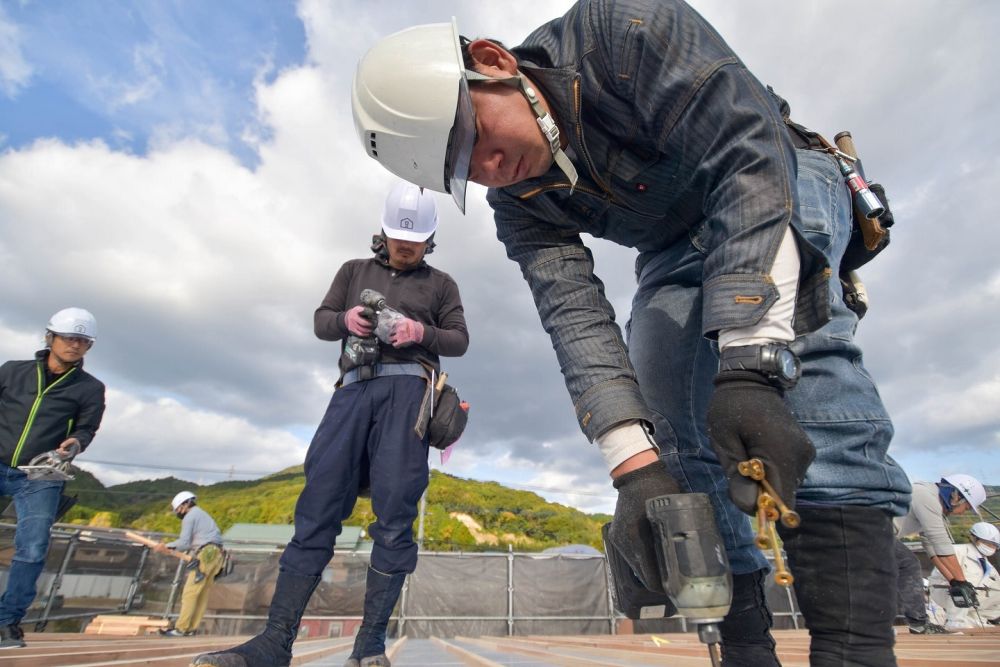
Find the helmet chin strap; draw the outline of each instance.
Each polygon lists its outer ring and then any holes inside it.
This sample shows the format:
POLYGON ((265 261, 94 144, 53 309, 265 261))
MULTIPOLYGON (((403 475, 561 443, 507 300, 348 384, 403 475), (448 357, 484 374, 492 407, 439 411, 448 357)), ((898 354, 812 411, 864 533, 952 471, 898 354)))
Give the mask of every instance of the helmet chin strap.
POLYGON ((570 181, 571 193, 578 180, 578 174, 573 164, 561 147, 560 134, 559 128, 550 114, 546 112, 534 88, 523 74, 518 71, 516 75, 502 78, 489 77, 473 70, 466 70, 466 76, 469 81, 497 82, 519 90, 527 100, 534 114, 541 133, 548 143, 554 161, 570 181))

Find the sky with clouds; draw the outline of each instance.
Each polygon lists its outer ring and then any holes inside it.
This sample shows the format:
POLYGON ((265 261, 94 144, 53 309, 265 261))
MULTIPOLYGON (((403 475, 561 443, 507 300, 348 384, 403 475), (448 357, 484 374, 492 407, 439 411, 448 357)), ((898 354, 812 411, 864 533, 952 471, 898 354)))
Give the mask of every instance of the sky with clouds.
MULTIPOLYGON (((361 150, 350 115, 350 84, 357 61, 377 38, 413 24, 457 19, 462 33, 517 44, 537 25, 566 11, 569 0, 363 2, 350 0, 101 2, 0 0, 0 360, 30 358, 53 311, 71 305, 89 308, 99 320, 99 340, 87 357, 87 368, 108 385, 108 410, 98 437, 79 462, 107 484, 171 474, 201 483, 257 476, 300 463, 333 388, 339 346, 314 339, 311 318, 339 265, 364 255, 392 177, 361 150)), ((944 3, 922 0, 800 2, 792 0, 696 0, 692 4, 720 31, 755 74, 791 102, 794 118, 828 135, 851 130, 870 177, 886 185, 897 220, 890 249, 862 271, 873 305, 858 334, 897 429, 891 452, 915 480, 963 471, 1000 485, 1000 231, 995 212, 1000 183, 1000 141, 993 122, 999 101, 1000 5, 987 0, 944 3)), ((470 425, 444 471, 464 477, 499 481, 587 511, 611 511, 615 499, 602 460, 578 429, 553 352, 516 265, 505 258, 480 187, 472 185, 465 217, 442 194, 439 245, 430 262, 454 276, 463 294, 472 342, 467 356, 444 364, 472 411, 470 425)), ((631 251, 597 239, 590 244, 621 323, 627 318, 633 285, 631 251)))

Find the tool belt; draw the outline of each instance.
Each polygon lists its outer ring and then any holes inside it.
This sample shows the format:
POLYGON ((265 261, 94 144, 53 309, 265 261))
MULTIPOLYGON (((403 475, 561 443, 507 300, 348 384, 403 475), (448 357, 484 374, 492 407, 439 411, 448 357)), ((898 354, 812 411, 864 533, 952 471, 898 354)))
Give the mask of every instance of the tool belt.
POLYGON ((407 363, 377 363, 370 366, 355 367, 345 372, 339 385, 344 386, 360 381, 368 380, 376 377, 405 375, 425 378, 429 375, 421 364, 414 362, 407 363))
MULTIPOLYGON (((415 433, 422 439, 426 437, 430 446, 442 450, 446 449, 459 439, 467 425, 469 405, 460 398, 454 387, 446 384, 447 374, 442 372, 435 381, 428 380, 427 386, 414 428, 415 433)), ((431 378, 435 377, 433 369, 429 369, 431 378)))
POLYGON ((200 557, 203 551, 210 547, 217 550, 218 554, 215 558, 211 558, 209 562, 213 564, 219 561, 220 565, 216 575, 217 578, 226 566, 230 556, 221 543, 205 543, 197 548, 193 553, 194 558, 187 564, 186 569, 191 570, 195 572, 195 580, 200 581, 206 576, 207 572, 204 568, 205 564, 200 557))

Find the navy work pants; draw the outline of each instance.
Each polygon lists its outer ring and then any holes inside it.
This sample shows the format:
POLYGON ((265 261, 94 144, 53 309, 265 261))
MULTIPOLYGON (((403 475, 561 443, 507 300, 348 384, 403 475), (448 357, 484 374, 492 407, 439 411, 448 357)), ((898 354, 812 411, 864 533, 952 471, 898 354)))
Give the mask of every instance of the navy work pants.
POLYGON ((367 530, 374 541, 371 566, 385 574, 412 573, 416 566, 417 549, 412 530, 419 500, 428 483, 428 443, 415 435, 414 426, 426 386, 426 380, 415 376, 384 376, 347 385, 336 390, 312 441, 305 460, 306 484, 296 504, 294 536, 281 557, 281 567, 306 576, 319 576, 332 557, 335 541, 342 528, 342 523, 352 512, 363 480, 369 480, 375 521, 367 530))

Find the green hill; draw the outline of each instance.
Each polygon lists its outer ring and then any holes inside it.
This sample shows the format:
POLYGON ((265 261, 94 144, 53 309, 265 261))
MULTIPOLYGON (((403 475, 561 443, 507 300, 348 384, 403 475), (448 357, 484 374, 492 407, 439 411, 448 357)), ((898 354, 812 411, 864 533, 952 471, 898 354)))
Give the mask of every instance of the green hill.
MULTIPOLYGON (((539 551, 549 547, 570 544, 585 544, 601 549, 600 526, 611 517, 600 514, 589 515, 570 507, 546 501, 535 493, 511 489, 494 482, 483 482, 459 478, 432 470, 424 522, 425 549, 443 551, 470 551, 506 549, 508 544, 521 551, 539 551)), ((198 495, 200 505, 214 517, 223 531, 235 523, 293 523, 295 503, 304 485, 303 467, 297 466, 257 480, 225 482, 202 486, 174 478, 137 481, 106 487, 86 471, 76 470, 76 479, 67 485, 67 494, 78 496, 78 503, 62 521, 80 524, 99 522, 105 525, 171 533, 178 532, 179 522, 169 509, 170 499, 180 490, 189 489, 198 495)), ((345 525, 365 527, 374 520, 370 500, 361 497, 345 525)))
MULTIPOLYGON (((424 548, 437 551, 473 551, 506 549, 508 544, 520 551, 539 551, 549 547, 570 544, 585 544, 601 549, 600 526, 612 517, 600 514, 589 515, 567 506, 549 502, 532 492, 511 489, 495 482, 484 482, 459 478, 434 470, 431 474, 424 525, 425 537, 424 548)), ((293 522, 295 503, 304 485, 302 466, 296 466, 257 480, 224 482, 203 486, 171 477, 152 480, 141 480, 105 487, 87 471, 76 469, 76 479, 67 486, 67 493, 78 496, 78 503, 63 520, 77 524, 99 523, 104 525, 170 533, 177 533, 180 524, 169 508, 170 499, 180 490, 191 490, 198 495, 200 505, 214 517, 223 531, 235 523, 260 523, 289 524, 293 522)), ((345 525, 365 527, 374 520, 370 500, 361 497, 345 525)), ((966 542, 968 529, 979 517, 972 513, 950 518, 953 536, 959 542, 966 542)), ((987 508, 1000 515, 1000 487, 987 487, 987 508)), ((984 511, 984 520, 994 520, 984 511)))

